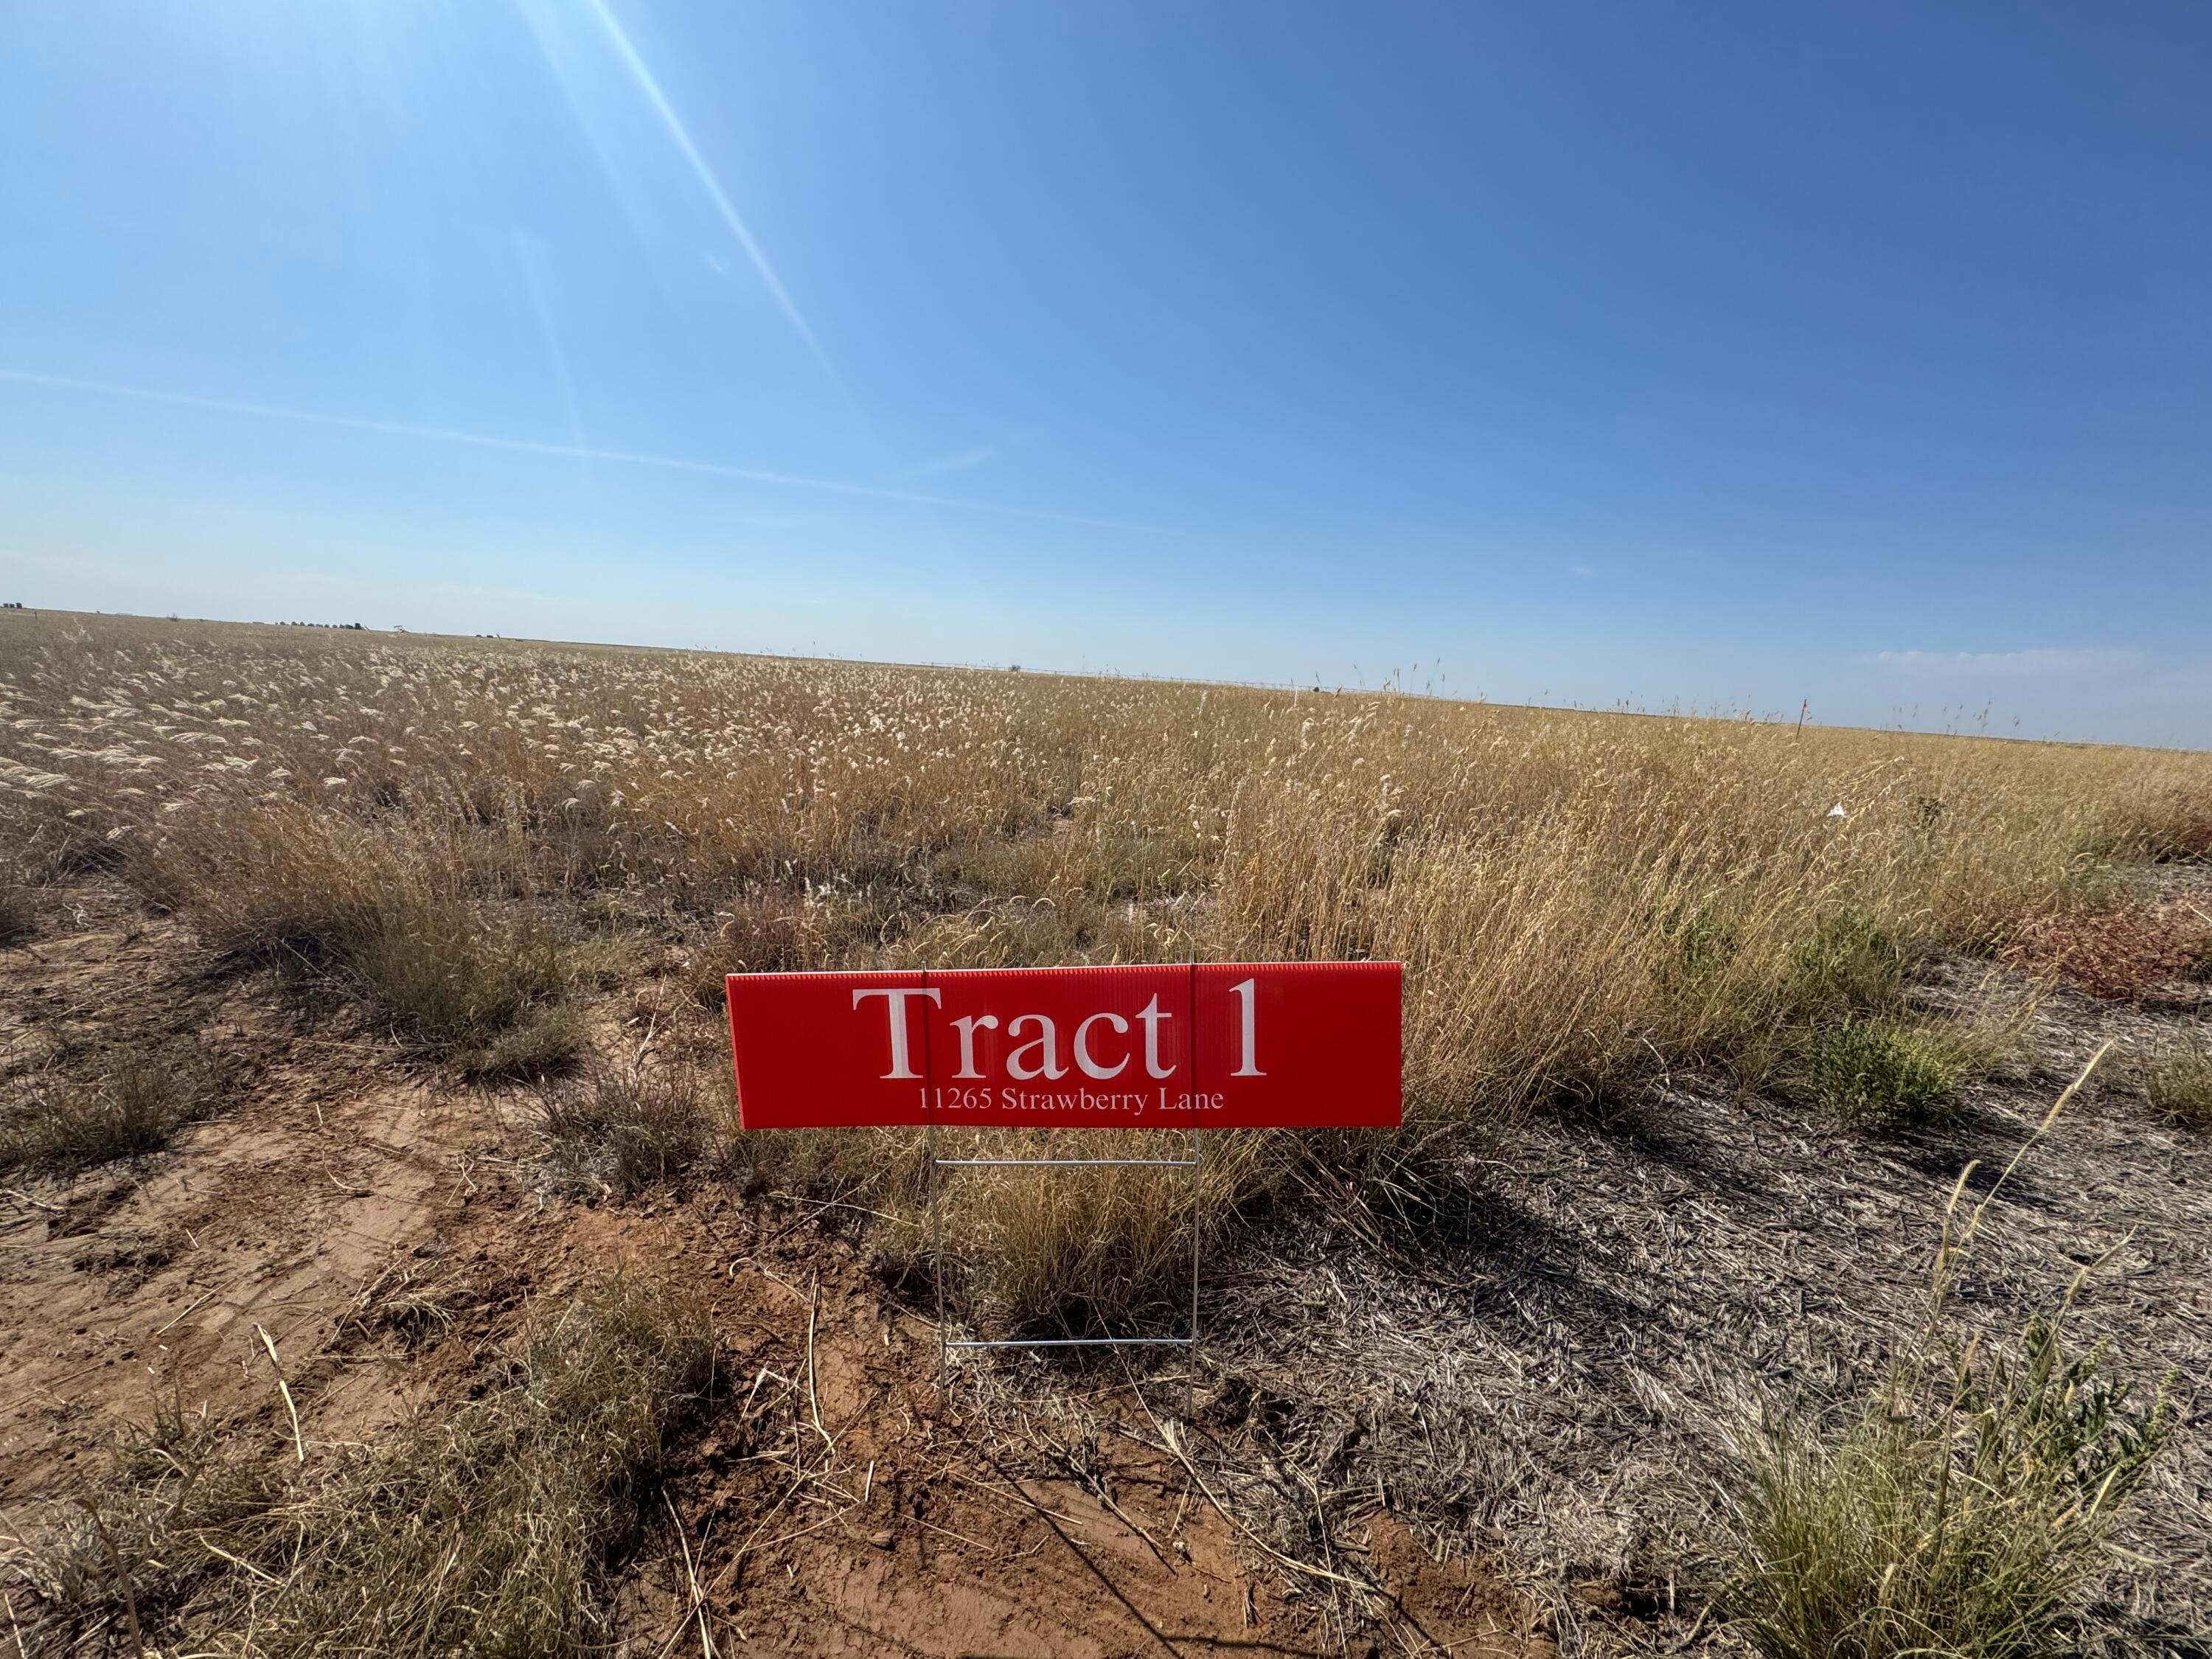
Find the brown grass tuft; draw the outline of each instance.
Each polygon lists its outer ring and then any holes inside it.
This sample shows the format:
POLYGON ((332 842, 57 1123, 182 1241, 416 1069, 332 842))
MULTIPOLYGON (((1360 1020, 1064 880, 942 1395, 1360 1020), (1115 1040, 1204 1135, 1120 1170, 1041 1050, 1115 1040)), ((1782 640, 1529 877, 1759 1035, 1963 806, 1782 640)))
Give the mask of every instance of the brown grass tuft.
POLYGON ((601 1650, 610 1637, 608 1553, 638 1531, 673 1433, 714 1384, 715 1340, 702 1310, 673 1287, 617 1279, 534 1323, 481 1397, 397 1427, 368 1449, 312 1447, 307 1464, 228 1452, 188 1419, 170 1413, 125 1446, 87 1518, 33 1559, 33 1627, 63 1637, 129 1618, 189 1649, 287 1656, 357 1651, 574 1655, 601 1650))
POLYGON ((213 1059, 194 1042, 176 1042, 149 1048, 120 1048, 109 1051, 88 1076, 52 1069, 17 1084, 15 1099, 0 1103, 0 1171, 29 1165, 68 1171, 160 1150, 182 1127, 212 1113, 221 1098, 222 1073, 213 1059))
POLYGON ((2200 1043, 2178 1049, 2154 1060, 2144 1074, 2142 1083, 2145 1097, 2152 1110, 2164 1120, 2197 1130, 2212 1131, 2212 1053, 2200 1043))
POLYGON ((725 1126, 717 1121, 708 1089, 696 1073, 675 1063, 648 1064, 642 1055, 629 1066, 595 1062, 574 1082, 548 1086, 539 1095, 539 1125, 561 1184, 574 1190, 623 1196, 681 1175, 710 1153, 725 1126))
MULTIPOLYGON (((1286 1133, 1210 1134, 1195 1181, 1186 1169, 1136 1166, 1085 1170, 1002 1169, 962 1172, 949 1192, 947 1245, 952 1287, 978 1327, 1042 1335, 1097 1335, 1188 1325, 1194 1223, 1202 1241, 1217 1238, 1241 1206, 1278 1188, 1300 1158, 1296 1137, 1286 1133)), ((1157 1132, 1094 1132, 1066 1139, 1066 1155, 1105 1158, 1180 1158, 1188 1155, 1186 1138, 1157 1132)), ((1033 1156, 1013 1135, 973 1136, 976 1146, 996 1146, 998 1156, 1033 1156)), ((951 1156, 973 1156, 958 1136, 946 1138, 951 1156)), ((926 1244, 917 1221, 909 1224, 917 1248, 926 1244)))
POLYGON ((179 830, 143 854, 141 876, 155 896, 188 915, 216 949, 264 962, 303 981, 352 988, 365 994, 423 1054, 449 1058, 471 1077, 507 1079, 543 1075, 572 1065, 582 1050, 581 1026, 559 1005, 580 972, 579 930, 568 918, 497 894, 467 860, 445 860, 389 829, 295 811, 227 813, 179 830))
POLYGON ((2178 797, 2152 830, 2129 849, 2136 854, 2162 861, 2199 862, 2212 861, 2212 791, 2202 790, 2178 797))

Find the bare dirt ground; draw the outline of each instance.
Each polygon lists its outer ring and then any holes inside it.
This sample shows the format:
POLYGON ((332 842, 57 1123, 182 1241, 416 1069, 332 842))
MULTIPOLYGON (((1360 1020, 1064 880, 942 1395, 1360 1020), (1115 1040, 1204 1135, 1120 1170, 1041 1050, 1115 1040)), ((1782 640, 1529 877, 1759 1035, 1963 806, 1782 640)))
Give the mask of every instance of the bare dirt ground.
MULTIPOLYGON (((1961 1331, 2011 1334, 2092 1263, 2075 1317, 2146 1384, 2171 1371, 2184 1432, 2135 1510, 2106 1594, 2155 1651, 2202 1655, 2212 1597, 2212 1140, 2153 1121, 2128 1080, 2134 1056, 2203 1033, 2201 988, 2129 1007, 2051 990, 2021 1027, 2017 1058, 1942 1133, 1880 1140, 1826 1125, 1802 1105, 1680 1076, 1636 1102, 1504 1125, 1420 1212, 1392 1224, 1353 1205, 1285 1206, 1208 1274, 1203 1363, 1184 1421, 1185 1378, 1018 1364, 962 1368, 941 1395, 931 1326, 882 1276, 859 1217, 702 1181, 601 1206, 556 1198, 529 1156, 515 1098, 441 1082, 356 1015, 307 1010, 259 975, 220 974, 178 926, 94 877, 0 963, 0 1066, 21 1073, 78 1044, 193 1033, 228 1067, 222 1107, 161 1152, 69 1177, 10 1177, 0 1199, 0 1547, 33 1547, 105 1461, 119 1428, 167 1405, 284 1452, 295 1435, 276 1377, 289 1384, 307 1458, 467 1390, 529 1310, 623 1266, 678 1274, 707 1295, 734 1382, 681 1448, 621 1598, 633 1651, 659 1653, 702 1620, 720 1651, 875 1656, 1684 1650, 1715 1641, 1703 1594, 1728 1446, 1768 1411, 1860 1399, 1927 1307, 1929 1264, 1954 1182, 1983 1194, 2099 1043, 2117 1051, 2000 1194, 1954 1304, 1961 1331), (396 1284, 422 1287, 438 1314, 406 1334, 359 1316, 396 1284), (763 1445, 760 1402, 793 1401, 798 1447, 763 1445)), ((1950 1010, 2018 1001, 2030 988, 2007 971, 1954 961, 1923 972, 1916 996, 1950 1010)))
MULTIPOLYGON (((712 1182, 605 1208, 552 1199, 519 1141, 513 1101, 440 1084, 357 1018, 305 1012, 261 976, 218 974, 173 921, 146 914, 125 890, 96 879, 77 884, 34 939, 0 958, 0 1066, 21 1074, 85 1042, 118 1044, 192 1032, 228 1066, 222 1106, 159 1152, 69 1177, 11 1176, 0 1199, 0 1549, 34 1550, 105 1465, 119 1430, 172 1407, 283 1454, 294 1444, 279 1374, 299 1412, 299 1450, 309 1459, 468 1389, 528 1310, 623 1267, 677 1275, 705 1291, 734 1384, 680 1452, 644 1551, 625 1570, 622 1611, 639 1651, 659 1652, 704 1611, 717 1650, 830 1655, 1316 1654, 1339 1652, 1313 1573, 1288 1570, 1224 1518, 1134 1394, 1091 1401, 1085 1439, 1021 1426, 1060 1414, 1053 1401, 1027 1407, 1000 1383, 939 1393, 935 1335, 819 1207, 744 1199, 712 1182), (805 1455, 761 1449, 754 1408, 775 1394, 804 1399, 805 1455), (404 1337, 361 1314, 402 1283, 434 1303, 438 1316, 404 1337)), ((1490 1572, 1437 1564, 1402 1523, 1378 1512, 1361 1531, 1400 1650, 1519 1655, 1548 1650, 1534 1605, 1490 1572)))

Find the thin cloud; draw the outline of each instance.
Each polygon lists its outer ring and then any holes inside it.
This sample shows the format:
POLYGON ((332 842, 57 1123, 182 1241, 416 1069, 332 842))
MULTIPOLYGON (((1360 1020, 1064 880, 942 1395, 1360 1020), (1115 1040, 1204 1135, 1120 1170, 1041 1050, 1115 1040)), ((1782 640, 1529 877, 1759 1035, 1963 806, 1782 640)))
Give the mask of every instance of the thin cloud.
POLYGON ((539 256, 530 238, 517 229, 512 239, 520 271, 567 420, 568 434, 573 443, 583 444, 586 434, 570 371, 545 290, 539 256))
POLYGON ((965 451, 922 462, 898 471, 894 476, 904 481, 917 481, 970 471, 988 464, 999 454, 999 445, 988 444, 965 451))
POLYGON ((965 450, 919 462, 902 469, 891 476, 902 481, 910 482, 964 472, 988 465, 1004 454, 1026 446, 1039 435, 1041 428, 1022 424, 1006 430, 992 441, 965 450))
POLYGON ((540 441, 211 398, 0 367, 0 380, 247 416, 464 446, 502 452, 649 468, 865 500, 908 504, 1075 526, 1150 535, 1174 536, 1182 532, 1157 526, 699 461, 627 451, 540 441))
POLYGON ((2144 666, 2149 659, 2146 653, 2133 649, 2043 647, 2003 652, 1943 653, 1912 650, 1880 652, 1865 659, 1878 666, 1910 672, 1964 678, 2074 678, 2123 673, 2144 666))

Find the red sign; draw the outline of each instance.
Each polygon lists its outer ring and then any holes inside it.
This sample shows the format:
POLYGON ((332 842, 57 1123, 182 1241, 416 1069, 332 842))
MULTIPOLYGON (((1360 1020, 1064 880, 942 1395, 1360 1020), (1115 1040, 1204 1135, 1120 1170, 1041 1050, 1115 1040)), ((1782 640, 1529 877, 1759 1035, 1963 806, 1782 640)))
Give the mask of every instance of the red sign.
POLYGON ((729 976, 727 998, 742 1124, 746 1129, 905 1125, 1177 1128, 1398 1125, 1401 1112, 1401 965, 1395 963, 1151 965, 894 972, 761 974, 729 976))

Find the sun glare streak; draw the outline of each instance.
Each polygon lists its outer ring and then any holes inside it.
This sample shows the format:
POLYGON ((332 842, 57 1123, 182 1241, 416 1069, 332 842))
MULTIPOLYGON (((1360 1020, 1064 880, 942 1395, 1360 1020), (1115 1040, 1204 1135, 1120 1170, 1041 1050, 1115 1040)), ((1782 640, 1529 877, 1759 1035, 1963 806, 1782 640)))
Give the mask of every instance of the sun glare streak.
POLYGON ((588 0, 590 9, 628 73, 633 78, 734 239, 738 242, 783 314, 842 397, 852 402, 850 392, 766 254, 729 198, 628 35, 603 0, 588 0))
POLYGON ((0 367, 0 381, 340 429, 459 445, 501 452, 635 466, 860 499, 921 506, 1081 527, 1157 536, 1176 536, 1184 532, 1158 526, 912 491, 629 451, 534 441, 359 416, 342 416, 0 367))

